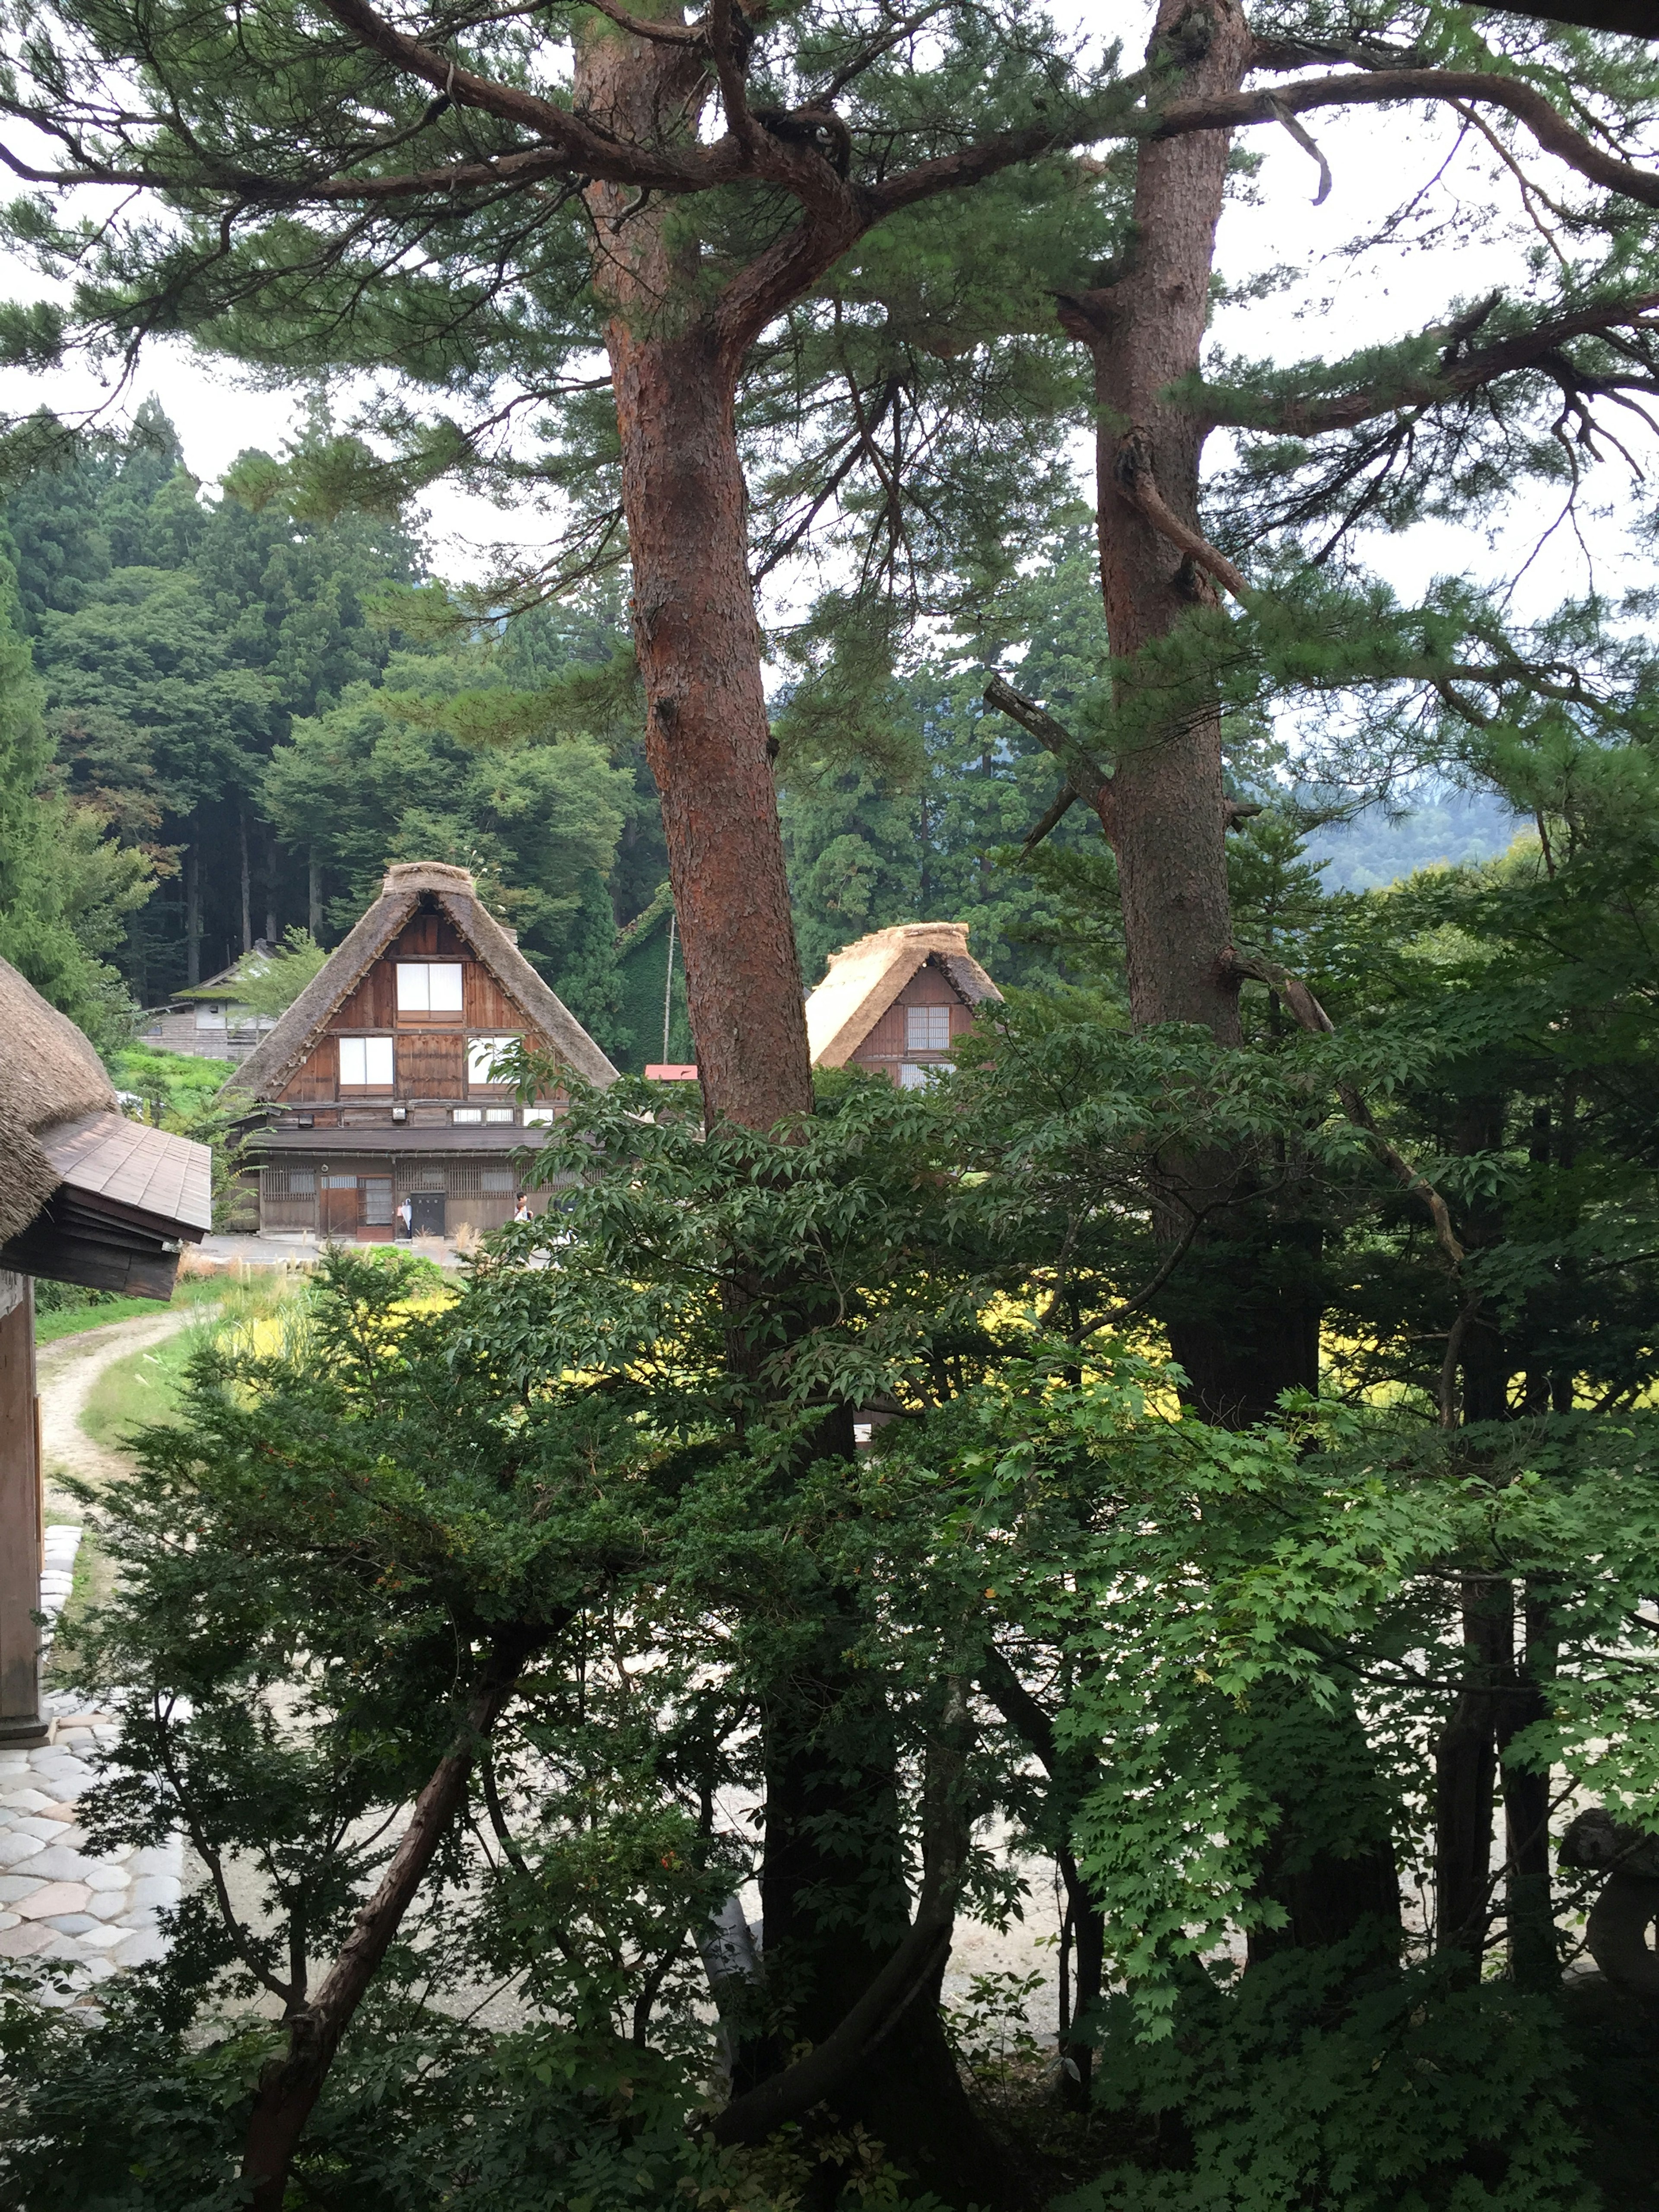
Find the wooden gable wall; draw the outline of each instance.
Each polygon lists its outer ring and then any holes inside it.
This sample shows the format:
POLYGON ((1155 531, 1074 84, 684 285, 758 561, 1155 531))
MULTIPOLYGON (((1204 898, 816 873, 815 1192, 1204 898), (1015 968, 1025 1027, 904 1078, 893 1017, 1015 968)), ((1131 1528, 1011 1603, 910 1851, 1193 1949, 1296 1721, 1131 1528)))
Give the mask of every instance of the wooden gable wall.
POLYGON ((943 1055, 913 1053, 908 1048, 905 1008, 915 1006, 946 1005, 951 1008, 950 1033, 953 1040, 971 1031, 975 1012, 933 956, 916 971, 850 1057, 854 1064, 888 1066, 908 1059, 928 1060, 943 1055))
POLYGON ((352 1034, 391 1034, 394 1040, 395 1084, 374 1092, 351 1091, 347 1097, 461 1101, 469 1097, 504 1098, 509 1095, 502 1086, 467 1083, 466 1039, 475 1035, 523 1034, 539 1045, 547 1042, 450 921, 441 912, 420 912, 412 916, 330 1018, 308 1054, 277 1096, 283 1103, 306 1105, 333 1103, 338 1096, 338 1037, 352 1034), (463 964, 463 1006, 459 1013, 398 1013, 395 971, 399 959, 458 960, 463 964))

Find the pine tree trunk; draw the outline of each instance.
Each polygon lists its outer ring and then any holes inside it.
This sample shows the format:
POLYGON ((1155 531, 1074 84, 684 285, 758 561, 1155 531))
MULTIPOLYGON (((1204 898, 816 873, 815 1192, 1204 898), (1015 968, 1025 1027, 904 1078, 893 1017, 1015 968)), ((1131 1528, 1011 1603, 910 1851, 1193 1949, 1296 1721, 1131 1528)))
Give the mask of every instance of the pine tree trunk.
MULTIPOLYGON (((1198 373, 1231 140, 1218 131, 1139 148, 1132 239, 1126 265, 1108 283, 1064 300, 1060 320, 1092 353, 1097 409, 1097 511, 1103 603, 1113 655, 1127 659, 1173 632, 1215 595, 1212 584, 1146 514, 1134 488, 1149 482, 1182 524, 1197 531, 1204 425, 1173 392, 1198 373)), ((1237 981, 1231 973, 1220 714, 1188 712, 1141 731, 1120 750, 1102 819, 1116 857, 1132 1013, 1137 1028, 1177 1023, 1202 1025, 1224 1046, 1241 1042, 1237 981)), ((1182 1163, 1185 1202, 1214 1215, 1160 1310, 1196 1409, 1226 1426, 1267 1416, 1287 1388, 1318 1388, 1317 1235, 1308 1224, 1273 1219, 1239 1200, 1279 1176, 1273 1164, 1216 1152, 1182 1163)), ((1193 98, 1236 90, 1249 63, 1251 36, 1235 0, 1220 0, 1201 15, 1185 0, 1162 0, 1149 54, 1173 64, 1172 97, 1193 98)), ((1173 1203, 1158 1225, 1172 1239, 1186 1228, 1187 1212, 1173 1203)))
POLYGON ((199 839, 193 836, 185 855, 185 928, 186 955, 186 984, 191 988, 201 982, 201 915, 200 898, 199 839))
MULTIPOLYGON (((766 1728, 766 1815, 761 1881, 764 1972, 770 1984, 791 2006, 785 2031, 757 2038, 740 2050, 732 2087, 738 2094, 783 2068, 793 2045, 824 2043, 895 1951, 908 1911, 889 1717, 882 1689, 847 1663, 854 1607, 849 1593, 830 1594, 818 1653, 773 1695, 766 1728), (865 1916, 891 1921, 892 1935, 872 1939, 860 1927, 865 1916)), ((1000 2202, 1005 2194, 1001 2154, 969 2101, 939 2019, 943 1960, 936 1975, 907 2008, 870 2058, 850 2072, 825 2100, 826 2111, 805 2122, 809 2140, 862 2127, 924 2191, 960 2208, 1000 2202)))
POLYGON ((803 997, 768 739, 758 627, 747 567, 746 499, 733 425, 733 387, 704 325, 672 340, 641 337, 618 318, 609 332, 623 453, 623 475, 633 574, 635 645, 648 706, 646 752, 660 794, 692 1032, 708 1117, 763 1130, 812 1109, 803 997))
MULTIPOLYGON (((637 207, 635 193, 598 184, 586 195, 595 226, 594 283, 611 311, 605 331, 617 410, 638 659, 647 703, 647 754, 660 796, 691 1025, 708 1116, 762 1130, 811 1110, 811 1090, 801 988, 769 744, 758 626, 748 564, 747 500, 733 419, 738 362, 725 357, 700 289, 698 254, 670 206, 637 207)), ((672 115, 690 132, 708 92, 707 58, 697 50, 632 39, 600 22, 580 45, 575 97, 593 119, 645 142, 672 115)))
MULTIPOLYGON (((637 656, 647 703, 647 754, 660 795, 690 1022, 708 1118, 763 1131, 811 1114, 812 1097, 802 988, 769 750, 758 624, 748 564, 746 495, 733 419, 738 362, 725 353, 704 295, 697 247, 672 208, 598 184, 586 195, 595 228, 594 284, 610 310, 605 332, 617 410, 637 656)), ((814 1719, 782 1685, 769 1705, 764 1910, 768 1978, 792 1971, 813 2041, 824 2039, 897 1947, 852 1942, 831 1899, 809 1893, 826 1881, 855 1916, 866 1893, 866 1868, 827 1857, 798 1822, 823 1763, 814 1719)), ((935 1987, 917 1996, 874 2052, 838 2084, 832 2103, 842 2122, 860 2121, 924 2186, 961 2205, 991 2195, 998 2165, 994 2147, 969 2107, 941 2030, 935 1987)), ((665 130, 692 132, 710 88, 700 51, 635 39, 602 21, 579 45, 574 96, 592 118, 638 141, 665 130)), ((835 1813, 865 1824, 873 1848, 899 1858, 898 1809, 890 1775, 863 1772, 836 1790, 835 1813)), ((818 1711, 849 1692, 862 1699, 832 1637, 811 1687, 818 1711)), ((738 2071, 745 2087, 787 2061, 787 2052, 761 2045, 744 2051, 738 2071)), ((739 1300, 732 1310, 729 1355, 740 1369, 749 1359, 739 1300)), ((824 1447, 851 1451, 850 1408, 841 1443, 824 1447)))
POLYGON ((245 955, 251 951, 252 944, 252 882, 246 810, 239 809, 238 820, 240 850, 240 867, 241 952, 245 955))
POLYGON ((307 931, 314 941, 320 942, 323 925, 321 878, 320 864, 314 854, 308 860, 307 874, 307 931))
MULTIPOLYGON (((1216 596, 1209 579, 1147 515, 1147 486, 1182 526, 1197 532, 1204 424, 1176 394, 1199 373, 1231 140, 1217 131, 1139 147, 1133 229, 1124 263, 1106 283, 1061 301, 1061 323, 1091 350, 1097 409, 1097 511, 1103 601, 1111 652, 1125 660, 1170 635, 1216 596)), ((1138 1029, 1178 1023, 1201 1025, 1224 1047, 1243 1042, 1228 891, 1221 718, 1182 702, 1181 712, 1125 732, 1101 817, 1117 862, 1132 1016, 1138 1029)), ((1318 1389, 1318 1231, 1265 1188, 1284 1180, 1284 1163, 1217 1150, 1176 1164, 1185 1207, 1172 1200, 1156 1224, 1166 1239, 1182 1235, 1194 1207, 1207 1221, 1158 1307, 1194 1409, 1224 1427, 1270 1417, 1286 1389, 1318 1389)), ((1380 1813, 1373 1841, 1341 1857, 1317 1846, 1288 1802, 1261 1887, 1285 1907, 1287 1928, 1252 1941, 1253 1955, 1285 1944, 1326 1945, 1372 1923, 1386 1948, 1400 1909, 1392 1842, 1380 1813)), ((1161 0, 1148 56, 1170 66, 1169 97, 1195 98, 1237 89, 1248 67, 1253 40, 1237 0, 1161 0)))
MULTIPOLYGON (((1203 427, 1169 390, 1197 373, 1207 315, 1214 242, 1231 141, 1216 131, 1139 148, 1129 264, 1111 282, 1065 307, 1061 320, 1091 349, 1097 407, 1097 514, 1103 599, 1111 652, 1126 659, 1178 628, 1211 590, 1128 495, 1126 467, 1148 469, 1164 501, 1184 523, 1197 527, 1203 427)), ((1188 726, 1162 730, 1119 757, 1112 783, 1112 841, 1119 867, 1132 1012, 1138 1027, 1175 1022, 1202 1024, 1224 1043, 1240 1041, 1237 984, 1224 965, 1230 942, 1219 714, 1206 714, 1188 726)), ((1161 0, 1149 54, 1185 58, 1170 96, 1194 98, 1237 89, 1248 64, 1251 36, 1235 0, 1218 0, 1201 15, 1185 0, 1161 0)))

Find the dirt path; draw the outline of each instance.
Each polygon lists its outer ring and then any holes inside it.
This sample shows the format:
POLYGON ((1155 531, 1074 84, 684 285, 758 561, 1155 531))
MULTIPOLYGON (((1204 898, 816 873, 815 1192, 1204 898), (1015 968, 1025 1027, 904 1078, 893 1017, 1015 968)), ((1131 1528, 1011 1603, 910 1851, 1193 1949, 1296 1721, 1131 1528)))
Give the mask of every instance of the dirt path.
POLYGON ((93 1387, 107 1365, 137 1351, 149 1349, 200 1316, 201 1308, 185 1306, 79 1332, 38 1350, 37 1364, 47 1514, 56 1519, 80 1520, 80 1507, 52 1479, 65 1472, 95 1483, 119 1477, 127 1471, 124 1457, 98 1444, 80 1425, 93 1387))

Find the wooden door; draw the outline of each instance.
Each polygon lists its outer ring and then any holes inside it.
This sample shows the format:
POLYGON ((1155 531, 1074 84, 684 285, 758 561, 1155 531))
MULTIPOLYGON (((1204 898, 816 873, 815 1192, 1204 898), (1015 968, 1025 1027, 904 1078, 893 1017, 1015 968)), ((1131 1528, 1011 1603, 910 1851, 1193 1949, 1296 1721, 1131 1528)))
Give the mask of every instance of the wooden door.
POLYGON ((329 1175, 324 1176, 319 1197, 319 1233, 325 1241, 350 1241, 356 1238, 359 1220, 359 1200, 356 1175, 329 1175))
POLYGON ((410 1234, 416 1237, 443 1237, 446 1232, 445 1208, 446 1200, 443 1192, 417 1192, 410 1194, 411 1216, 410 1234))

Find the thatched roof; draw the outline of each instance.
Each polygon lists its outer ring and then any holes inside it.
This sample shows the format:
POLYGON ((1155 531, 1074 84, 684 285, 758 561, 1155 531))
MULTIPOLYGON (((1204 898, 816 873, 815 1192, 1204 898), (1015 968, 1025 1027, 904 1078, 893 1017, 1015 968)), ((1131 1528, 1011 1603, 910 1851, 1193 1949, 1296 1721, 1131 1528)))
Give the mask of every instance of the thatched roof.
POLYGON ((940 921, 895 926, 869 934, 831 955, 825 977, 809 997, 805 1009, 812 1065, 830 1067, 844 1066, 921 968, 935 957, 957 990, 969 1006, 1002 999, 990 976, 968 953, 969 924, 940 921))
POLYGON ((47 1003, 16 969, 0 959, 0 1032, 5 1038, 5 1052, 0 1055, 0 1243, 17 1235, 33 1221, 63 1179, 38 1138, 40 1131, 95 1113, 117 1113, 118 1103, 112 1085, 92 1045, 74 1024, 47 1003))
POLYGON ((386 872, 381 894, 262 1043, 227 1080, 225 1087, 259 1099, 275 1099, 308 1054, 334 1013, 416 912, 428 893, 561 1059, 595 1085, 609 1085, 618 1072, 479 901, 471 875, 465 869, 434 862, 395 864, 386 872))
POLYGON ((171 1293, 180 1240, 198 1240, 210 1225, 212 1200, 210 1147, 123 1116, 112 1084, 88 1040, 9 965, 0 959, 0 1019, 8 1049, 0 1060, 0 1269, 165 1298, 171 1293))

